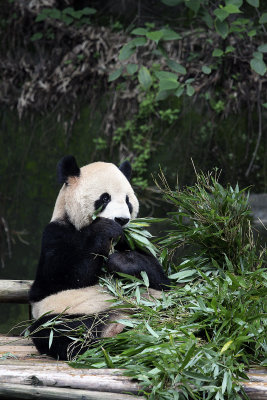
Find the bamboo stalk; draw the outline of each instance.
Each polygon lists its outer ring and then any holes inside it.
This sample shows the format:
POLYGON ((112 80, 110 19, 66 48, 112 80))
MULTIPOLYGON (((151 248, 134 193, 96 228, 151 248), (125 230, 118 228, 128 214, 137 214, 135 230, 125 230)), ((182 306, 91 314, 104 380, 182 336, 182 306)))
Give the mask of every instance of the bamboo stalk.
POLYGON ((85 400, 144 400, 144 397, 138 397, 130 395, 106 392, 99 392, 76 389, 71 390, 63 388, 39 387, 35 387, 17 384, 11 384, 13 385, 2 383, 0 387, 0 397, 31 400, 36 398, 41 399, 54 400, 59 399, 85 400))
POLYGON ((141 388, 138 385, 125 376, 119 375, 118 370, 114 373, 111 372, 107 373, 106 370, 98 370, 74 369, 65 364, 66 365, 59 364, 53 365, 45 364, 26 365, 22 361, 20 367, 16 363, 2 364, 0 366, 0 383, 27 385, 31 385, 66 388, 87 390, 104 392, 125 393, 130 393, 137 394, 141 388))
POLYGON ((251 400, 266 400, 267 398, 267 383, 265 382, 242 382, 242 385, 246 393, 251 400))
POLYGON ((32 280, 0 280, 0 303, 27 303, 29 302, 28 297, 28 293, 31 286, 33 282, 32 280))
POLYGON ((1 351, 1 346, 7 345, 11 345, 15 346, 19 345, 20 346, 31 346, 32 344, 32 342, 30 338, 28 338, 21 336, 6 336, 2 335, 4 336, 0 336, 0 349, 1 351))

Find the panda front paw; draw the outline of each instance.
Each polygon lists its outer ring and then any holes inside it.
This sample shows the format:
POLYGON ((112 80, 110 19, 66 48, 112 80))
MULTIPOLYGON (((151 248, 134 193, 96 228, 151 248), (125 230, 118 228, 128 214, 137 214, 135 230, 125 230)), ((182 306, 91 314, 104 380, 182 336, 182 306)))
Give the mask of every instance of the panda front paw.
POLYGON ((125 251, 123 252, 116 252, 112 254, 108 257, 107 266, 108 270, 111 272, 120 272, 125 273, 130 275, 134 275, 141 271, 135 256, 135 252, 133 251, 125 251))
POLYGON ((102 236, 104 236, 111 240, 115 240, 122 236, 123 234, 123 230, 120 224, 119 224, 113 220, 107 218, 99 217, 92 222, 91 227, 94 233, 96 233, 102 236))
POLYGON ((108 270, 115 273, 119 272, 134 276, 140 278, 141 276, 141 271, 146 271, 149 281, 149 286, 154 289, 159 290, 168 290, 171 284, 168 278, 165 274, 161 266, 155 257, 151 256, 153 255, 143 254, 135 250, 131 251, 116 252, 112 254, 108 257, 107 266, 108 270))

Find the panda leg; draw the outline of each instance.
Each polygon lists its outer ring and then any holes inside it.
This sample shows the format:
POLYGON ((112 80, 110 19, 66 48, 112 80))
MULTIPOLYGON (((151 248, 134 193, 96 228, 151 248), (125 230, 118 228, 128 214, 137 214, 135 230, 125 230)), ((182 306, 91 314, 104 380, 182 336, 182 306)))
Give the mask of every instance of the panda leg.
POLYGON ((32 339, 37 349, 41 354, 45 354, 60 360, 68 360, 72 359, 78 355, 84 353, 92 344, 97 342, 102 336, 102 334, 105 330, 110 317, 108 314, 95 316, 75 315, 60 315, 50 314, 42 317, 37 320, 31 325, 30 330, 32 339), (53 331, 52 337, 51 335, 51 331, 53 331))

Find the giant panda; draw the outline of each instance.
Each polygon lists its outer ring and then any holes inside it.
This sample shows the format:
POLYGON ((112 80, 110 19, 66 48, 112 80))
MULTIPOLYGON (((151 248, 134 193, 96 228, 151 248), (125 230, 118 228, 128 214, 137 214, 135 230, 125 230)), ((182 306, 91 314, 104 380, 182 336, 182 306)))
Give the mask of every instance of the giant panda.
POLYGON ((30 328, 33 341, 40 353, 49 355, 57 359, 64 360, 72 358, 85 351, 88 346, 101 338, 114 336, 123 330, 123 325, 115 320, 119 318, 118 311, 112 309, 112 296, 97 283, 103 273, 102 268, 104 264, 112 275, 120 272, 139 277, 142 270, 147 273, 151 292, 169 290, 170 282, 156 258, 139 250, 132 250, 127 246, 123 233, 123 227, 133 218, 137 216, 139 204, 130 182, 131 166, 127 160, 118 167, 111 163, 95 162, 79 168, 74 156, 66 156, 58 162, 57 171, 59 183, 63 184, 56 201, 51 221, 44 230, 42 238, 41 252, 35 280, 30 290, 29 297, 34 321, 30 328), (86 345, 73 337, 82 330, 87 336, 86 345), (110 254, 111 244, 118 241, 115 252, 110 254), (95 211, 99 211, 97 218, 93 219, 95 211), (51 338, 51 325, 53 325, 53 333, 51 338))

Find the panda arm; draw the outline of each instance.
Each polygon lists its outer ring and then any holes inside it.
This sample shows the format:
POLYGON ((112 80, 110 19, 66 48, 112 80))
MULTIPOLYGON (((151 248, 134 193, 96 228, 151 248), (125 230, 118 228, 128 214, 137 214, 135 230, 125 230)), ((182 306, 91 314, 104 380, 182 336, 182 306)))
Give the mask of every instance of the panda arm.
POLYGON ((130 251, 116 252, 109 256, 107 264, 108 270, 111 272, 120 272, 137 277, 141 277, 141 271, 146 271, 149 281, 149 286, 154 289, 161 290, 169 290, 170 282, 168 278, 163 271, 162 267, 154 256, 147 254, 143 252, 134 250, 135 251, 130 251))
POLYGON ((88 286, 95 284, 98 280, 104 261, 108 255, 112 238, 119 236, 121 229, 120 225, 113 221, 100 218, 90 225, 80 231, 76 230, 72 224, 61 224, 54 222, 50 223, 45 229, 43 235, 41 255, 35 281, 31 291, 32 297, 31 301, 36 301, 45 296, 64 290, 88 286))

